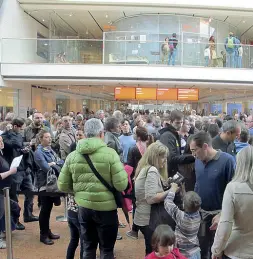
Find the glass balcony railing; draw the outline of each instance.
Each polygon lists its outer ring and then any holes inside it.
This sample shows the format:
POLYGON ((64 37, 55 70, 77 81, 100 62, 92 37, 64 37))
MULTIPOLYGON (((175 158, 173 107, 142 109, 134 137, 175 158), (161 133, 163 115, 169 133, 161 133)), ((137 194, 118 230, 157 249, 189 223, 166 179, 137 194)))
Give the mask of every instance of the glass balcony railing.
POLYGON ((70 64, 101 64, 134 65, 168 65, 198 67, 221 67, 244 68, 253 68, 253 46, 241 44, 243 45, 234 46, 226 51, 223 43, 216 43, 211 45, 207 42, 203 42, 191 40, 186 42, 178 42, 176 48, 172 49, 169 47, 162 48, 164 42, 160 41, 148 41, 144 38, 128 40, 118 38, 117 40, 103 40, 71 39, 2 39, 1 50, 1 63, 18 63, 22 64, 41 63, 70 64))

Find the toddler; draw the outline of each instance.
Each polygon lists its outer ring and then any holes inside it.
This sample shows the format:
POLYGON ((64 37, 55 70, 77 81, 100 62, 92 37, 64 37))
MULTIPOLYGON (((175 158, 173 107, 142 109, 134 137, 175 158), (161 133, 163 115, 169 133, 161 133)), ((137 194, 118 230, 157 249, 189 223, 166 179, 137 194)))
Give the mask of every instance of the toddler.
POLYGON ((175 235, 170 226, 166 225, 159 225, 155 230, 152 236, 152 245, 153 251, 151 254, 147 255, 145 259, 176 259, 174 258, 181 259, 186 259, 186 257, 185 257, 180 253, 178 248, 174 248, 175 239, 175 235))

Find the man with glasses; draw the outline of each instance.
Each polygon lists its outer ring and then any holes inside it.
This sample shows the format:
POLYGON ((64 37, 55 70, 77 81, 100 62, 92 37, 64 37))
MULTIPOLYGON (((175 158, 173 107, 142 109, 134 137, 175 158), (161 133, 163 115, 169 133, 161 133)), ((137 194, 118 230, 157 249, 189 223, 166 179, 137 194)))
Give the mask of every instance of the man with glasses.
POLYGON ((191 155, 182 155, 181 152, 181 140, 179 135, 178 132, 182 126, 183 122, 183 114, 179 111, 175 110, 171 112, 170 117, 170 124, 165 123, 167 124, 164 128, 159 131, 160 135, 160 140, 164 145, 168 147, 169 151, 168 164, 168 176, 171 177, 177 173, 178 171, 178 165, 181 164, 189 164, 194 162, 195 158, 191 155))
POLYGON ((227 184, 231 181, 234 173, 235 163, 235 159, 231 155, 219 150, 215 150, 212 146, 212 139, 209 134, 203 131, 200 131, 191 137, 190 146, 191 153, 196 157, 195 164, 195 171, 196 177, 195 192, 197 192, 201 198, 202 202, 201 209, 203 222, 200 228, 199 237, 201 252, 201 259, 211 259, 211 247, 213 243, 216 228, 219 221, 219 216, 222 206, 223 195, 227 184))

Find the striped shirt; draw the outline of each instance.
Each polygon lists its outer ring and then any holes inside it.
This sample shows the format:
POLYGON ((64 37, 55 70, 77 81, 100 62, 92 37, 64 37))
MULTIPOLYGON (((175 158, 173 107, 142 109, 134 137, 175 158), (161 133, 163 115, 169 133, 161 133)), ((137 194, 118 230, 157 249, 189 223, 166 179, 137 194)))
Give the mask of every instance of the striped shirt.
POLYGON ((182 254, 187 257, 191 257, 195 253, 200 251, 198 238, 197 235, 200 227, 201 217, 199 212, 191 213, 187 213, 181 210, 175 205, 173 201, 175 197, 175 193, 170 191, 167 196, 165 200, 164 205, 166 210, 174 220, 176 223, 175 235, 176 237, 177 246, 182 254))

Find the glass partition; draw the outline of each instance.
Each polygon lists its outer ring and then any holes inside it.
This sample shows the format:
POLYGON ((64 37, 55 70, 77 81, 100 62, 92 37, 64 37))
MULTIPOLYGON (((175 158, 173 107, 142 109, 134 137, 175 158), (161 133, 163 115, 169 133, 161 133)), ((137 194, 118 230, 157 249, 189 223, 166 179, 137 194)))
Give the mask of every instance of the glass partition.
POLYGON ((154 40, 160 35, 156 34, 148 34, 144 32, 111 32, 105 34, 104 41, 100 40, 60 39, 41 39, 40 46, 44 43, 48 45, 48 58, 45 59, 37 55, 37 46, 39 39, 2 39, 1 50, 1 63, 37 64, 42 63, 69 64, 103 64, 126 65, 157 65, 164 66, 173 65, 177 66, 210 67, 251 68, 253 68, 253 45, 233 44, 232 49, 225 49, 224 42, 218 43, 213 43, 209 42, 209 38, 205 33, 199 34, 191 32, 182 32, 182 34, 177 36, 178 43, 172 49, 169 44, 164 42, 164 40, 154 40), (164 44, 168 44, 164 52, 164 44))

